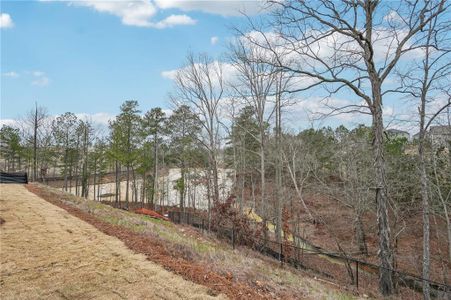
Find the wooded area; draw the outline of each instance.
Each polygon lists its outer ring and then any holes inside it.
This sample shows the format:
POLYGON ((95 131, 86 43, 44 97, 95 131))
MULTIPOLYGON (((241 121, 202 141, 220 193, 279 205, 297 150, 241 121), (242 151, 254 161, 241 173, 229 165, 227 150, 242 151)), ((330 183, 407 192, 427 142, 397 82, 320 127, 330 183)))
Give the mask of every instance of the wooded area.
MULTIPOLYGON (((160 184, 162 174, 170 168, 180 168, 180 177, 171 188, 178 191, 180 209, 190 208, 186 189, 193 177, 207 189, 207 213, 210 224, 212 209, 230 198, 236 199, 235 207, 241 214, 251 209, 261 217, 264 238, 271 234, 267 226, 274 224, 274 239, 280 243, 288 232, 301 237, 302 221, 331 227, 306 200, 314 195, 329 197, 353 212, 353 221, 348 230, 353 232, 359 254, 368 255, 367 227, 377 225, 380 291, 385 296, 395 293, 396 287, 390 270, 396 267, 398 257, 407 254, 397 252, 398 238, 406 228, 406 220, 421 211, 423 227, 422 278, 431 279, 431 235, 447 243, 447 252, 432 259, 440 262, 441 268, 433 271, 448 285, 451 260, 451 232, 450 211, 451 199, 450 26, 449 4, 445 1, 316 1, 271 1, 271 16, 260 23, 249 21, 249 27, 236 29, 223 62, 207 55, 190 53, 174 78, 174 87, 170 94, 171 111, 130 100, 123 103, 117 116, 109 122, 108 128, 99 128, 92 120, 82 119, 70 112, 54 117, 49 115, 47 109, 37 105, 13 126, 3 126, 0 131, 2 171, 27 171, 30 180, 46 182, 50 177, 62 177, 65 191, 75 189, 76 195, 100 201, 100 184, 113 173, 115 185, 114 201, 118 206, 124 202, 127 210, 131 201, 155 209, 164 192, 160 184), (301 101, 301 94, 320 90, 326 101, 312 99, 328 109, 322 118, 343 114, 367 114, 371 119, 371 125, 325 127, 293 130, 285 117, 293 105, 301 101), (390 132, 384 119, 384 98, 393 95, 419 109, 410 119, 419 135, 413 139, 390 132), (220 192, 219 169, 233 169, 233 186, 226 198, 220 192), (351 104, 333 105, 326 100, 347 92, 351 104), (432 230, 430 222, 446 223, 446 231, 432 230), (124 176, 126 183, 125 199, 121 199, 120 184, 124 176), (376 216, 373 224, 365 224, 368 215, 376 216)), ((423 281, 423 298, 430 299, 429 282, 423 281)), ((337 248, 344 252, 342 241, 336 239, 337 248)))

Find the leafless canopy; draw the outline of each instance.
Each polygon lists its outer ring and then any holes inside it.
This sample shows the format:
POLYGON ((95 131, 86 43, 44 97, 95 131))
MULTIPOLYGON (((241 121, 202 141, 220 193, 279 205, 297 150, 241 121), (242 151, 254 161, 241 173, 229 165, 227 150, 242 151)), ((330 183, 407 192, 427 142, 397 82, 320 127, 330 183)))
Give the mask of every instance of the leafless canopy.
POLYGON ((324 87, 330 95, 342 91, 348 90, 365 101, 354 105, 340 108, 346 111, 361 111, 365 109, 374 110, 373 95, 373 82, 381 85, 391 76, 395 67, 402 58, 409 55, 417 55, 417 50, 422 47, 422 31, 429 23, 445 13, 448 4, 444 1, 358 1, 336 1, 323 0, 319 1, 272 1, 276 9, 269 33, 254 25, 252 33, 247 35, 249 41, 271 53, 273 58, 267 62, 273 64, 282 71, 291 73, 302 81, 298 86, 292 88, 289 92, 299 92, 320 86, 324 87))

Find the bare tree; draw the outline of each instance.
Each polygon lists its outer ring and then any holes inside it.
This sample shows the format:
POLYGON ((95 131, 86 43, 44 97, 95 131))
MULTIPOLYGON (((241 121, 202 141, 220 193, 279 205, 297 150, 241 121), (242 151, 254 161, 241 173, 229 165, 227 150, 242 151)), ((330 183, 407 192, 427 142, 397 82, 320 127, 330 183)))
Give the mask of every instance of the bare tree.
POLYGON ((289 136, 285 136, 283 142, 284 147, 280 152, 294 188, 296 192, 297 198, 312 222, 314 219, 312 213, 306 204, 304 197, 304 189, 311 172, 311 168, 310 166, 313 162, 314 158, 310 154, 308 150, 303 147, 303 143, 301 139, 293 138, 289 136))
POLYGON ((24 124, 26 126, 32 131, 31 135, 33 152, 32 161, 32 175, 31 179, 34 181, 38 179, 38 149, 39 145, 38 145, 40 130, 48 116, 47 109, 41 106, 38 106, 36 102, 35 108, 27 113, 25 117, 24 124))
POLYGON ((265 63, 267 51, 248 42, 243 36, 239 36, 231 47, 232 53, 230 61, 237 72, 236 80, 231 83, 232 88, 244 102, 248 106, 253 108, 255 117, 259 130, 259 135, 254 137, 259 142, 260 148, 259 156, 260 158, 260 191, 263 221, 265 228, 269 217, 268 199, 266 193, 266 160, 265 153, 267 141, 267 132, 269 128, 269 119, 273 116, 276 107, 272 102, 271 96, 273 96, 277 81, 274 64, 269 64, 265 63))
POLYGON ((58 161, 58 156, 55 150, 55 141, 53 133, 52 122, 51 118, 46 117, 43 121, 40 127, 39 134, 38 143, 39 147, 38 152, 39 157, 38 162, 38 171, 40 179, 43 183, 46 183, 46 178, 49 171, 50 165, 55 165, 55 162, 58 161))
POLYGON ((377 217, 379 238, 380 278, 380 290, 383 295, 391 295, 394 290, 392 275, 392 251, 390 243, 390 230, 388 212, 388 201, 383 150, 384 138, 384 127, 382 110, 384 91, 382 85, 392 75, 394 68, 404 56, 417 48, 415 38, 436 16, 443 15, 446 8, 445 1, 426 1, 420 4, 415 1, 384 2, 367 0, 363 1, 331 1, 327 0, 313 1, 291 1, 273 1, 274 5, 277 9, 274 15, 272 26, 274 32, 268 33, 254 27, 254 34, 248 35, 250 41, 272 53, 277 61, 276 67, 306 80, 290 92, 300 92, 319 87, 325 87, 327 93, 331 95, 349 90, 355 97, 357 103, 340 107, 341 111, 361 111, 363 107, 372 116, 373 134, 373 152, 376 186, 374 187, 377 206, 377 217))
MULTIPOLYGON (((218 157, 220 134, 219 107, 224 97, 225 89, 225 83, 222 64, 203 54, 196 56, 189 53, 185 66, 179 69, 175 77, 175 90, 171 97, 172 102, 177 106, 185 105, 191 109, 197 116, 206 135, 206 138, 200 140, 201 144, 207 149, 208 155, 210 176, 213 186, 213 202, 219 201, 218 164, 218 157)), ((209 196, 208 207, 210 212, 211 205, 209 196)))
POLYGON ((366 127, 361 126, 344 135, 337 143, 336 158, 340 165, 339 169, 341 181, 341 186, 344 194, 343 201, 354 211, 354 227, 356 240, 361 253, 368 255, 368 251, 366 239, 366 235, 362 219, 364 214, 371 206, 370 195, 371 191, 368 187, 368 183, 372 181, 371 166, 371 152, 369 138, 370 129, 366 127))
MULTIPOLYGON (((451 51, 450 44, 450 40, 448 32, 451 27, 449 20, 442 20, 436 15, 423 29, 418 39, 418 48, 422 52, 418 59, 414 60, 405 70, 399 70, 398 75, 402 86, 392 91, 406 94, 415 101, 419 101, 418 109, 419 123, 418 153, 419 157, 420 188, 423 208, 423 266, 422 276, 425 280, 423 282, 423 291, 424 299, 430 299, 430 286, 428 281, 430 278, 430 221, 431 205, 430 186, 427 169, 429 164, 426 153, 429 142, 427 135, 427 131, 434 122, 436 118, 445 112, 450 106, 451 97, 447 96, 445 92, 450 90, 451 62, 450 57, 451 51), (443 103, 437 103, 439 99, 444 99, 443 103)), ((429 3, 429 7, 433 8, 434 3, 429 3)), ((430 155, 434 156, 435 152, 430 155)))

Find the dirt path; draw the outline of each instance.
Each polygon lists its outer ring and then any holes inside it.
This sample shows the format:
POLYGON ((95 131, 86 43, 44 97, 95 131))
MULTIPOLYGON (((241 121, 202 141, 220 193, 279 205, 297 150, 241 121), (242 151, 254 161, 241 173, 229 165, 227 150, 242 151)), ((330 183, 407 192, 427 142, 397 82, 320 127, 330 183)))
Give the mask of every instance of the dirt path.
POLYGON ((146 259, 144 255, 136 254, 126 247, 120 240, 102 233, 90 225, 69 214, 64 210, 53 205, 26 190, 22 185, 0 185, 0 215, 5 221, 0 227, 0 262, 1 266, 0 299, 36 299, 40 298, 61 299, 92 299, 201 299, 216 298, 209 295, 209 290, 205 287, 197 285, 167 271, 146 259))

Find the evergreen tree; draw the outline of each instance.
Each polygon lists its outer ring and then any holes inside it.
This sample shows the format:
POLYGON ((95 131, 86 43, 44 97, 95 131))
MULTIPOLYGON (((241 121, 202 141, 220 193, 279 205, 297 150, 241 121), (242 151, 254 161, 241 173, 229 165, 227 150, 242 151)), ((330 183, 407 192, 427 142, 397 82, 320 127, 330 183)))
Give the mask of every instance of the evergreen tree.
MULTIPOLYGON (((140 111, 138 108, 138 101, 130 100, 123 103, 120 108, 121 112, 114 121, 109 124, 112 132, 112 139, 113 145, 112 150, 112 154, 116 161, 126 166, 126 191, 125 195, 126 209, 128 209, 130 184, 130 173, 133 163, 137 160, 138 154, 138 146, 140 142, 140 137, 137 133, 141 131, 141 119, 139 115, 140 111)), ((116 195, 120 192, 116 189, 116 195)))

